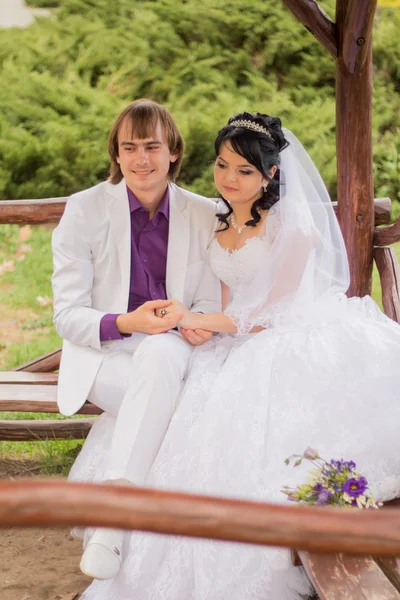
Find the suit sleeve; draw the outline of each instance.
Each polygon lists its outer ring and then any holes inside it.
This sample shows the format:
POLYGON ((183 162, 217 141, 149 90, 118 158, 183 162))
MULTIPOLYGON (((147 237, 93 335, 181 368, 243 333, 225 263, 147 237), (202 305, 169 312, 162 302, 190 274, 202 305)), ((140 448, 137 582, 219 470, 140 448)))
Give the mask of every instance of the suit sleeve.
POLYGON ((105 313, 92 308, 92 290, 94 274, 93 260, 90 241, 90 221, 85 214, 83 204, 76 196, 72 196, 67 202, 64 214, 59 224, 53 232, 52 241, 54 270, 52 278, 52 283, 54 299, 54 321, 57 332, 64 339, 81 346, 90 346, 101 351, 100 328, 100 322, 105 313))
MULTIPOLYGON (((193 312, 201 312, 205 314, 221 312, 222 308, 221 287, 220 281, 216 276, 211 268, 208 258, 206 255, 203 274, 194 296, 192 305, 190 310, 193 312)), ((209 230, 209 235, 208 246, 214 236, 217 223, 215 217, 215 207, 212 205, 211 220, 212 225, 209 230)))

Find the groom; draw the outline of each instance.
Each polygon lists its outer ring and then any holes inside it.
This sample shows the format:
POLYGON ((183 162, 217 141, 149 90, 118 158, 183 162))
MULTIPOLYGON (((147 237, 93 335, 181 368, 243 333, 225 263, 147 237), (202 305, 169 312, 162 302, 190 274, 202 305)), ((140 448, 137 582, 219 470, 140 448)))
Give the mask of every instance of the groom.
MULTIPOLYGON (((181 165, 184 145, 183 140, 170 113, 156 102, 142 99, 129 104, 117 118, 111 130, 108 147, 111 161, 110 180, 69 197, 63 217, 53 235, 54 274, 52 280, 54 296, 54 320, 57 331, 64 340, 58 387, 58 402, 61 413, 72 416, 88 399, 116 419, 110 453, 102 458, 106 465, 103 480, 119 482, 128 480, 137 485, 144 484, 173 414, 192 348, 211 338, 210 332, 177 330, 179 316, 168 315, 169 298, 176 298, 193 311, 206 313, 220 311, 220 285, 206 261, 206 250, 215 226, 215 203, 183 189, 174 184, 181 165), (155 309, 162 309, 163 317, 156 316, 155 309)), ((121 563, 122 534, 118 531, 98 529, 84 552, 80 568, 95 578, 106 579, 116 576, 121 563)), ((90 435, 86 443, 90 451, 90 435)))

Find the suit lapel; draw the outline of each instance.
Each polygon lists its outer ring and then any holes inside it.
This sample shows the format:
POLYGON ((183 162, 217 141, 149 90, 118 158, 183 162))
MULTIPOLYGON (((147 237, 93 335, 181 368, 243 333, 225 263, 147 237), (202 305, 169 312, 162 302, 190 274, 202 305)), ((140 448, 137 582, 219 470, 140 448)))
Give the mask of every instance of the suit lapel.
POLYGON ((109 212, 110 224, 117 247, 119 261, 121 288, 121 295, 118 299, 118 303, 121 307, 121 312, 126 312, 128 305, 130 280, 131 244, 131 232, 129 202, 124 178, 119 184, 115 185, 107 182, 107 191, 109 202, 109 212))
POLYGON ((190 239, 190 233, 188 223, 188 199, 182 190, 174 184, 169 184, 170 198, 169 233, 167 260, 166 285, 167 297, 177 299, 183 302, 184 284, 187 267, 190 239))

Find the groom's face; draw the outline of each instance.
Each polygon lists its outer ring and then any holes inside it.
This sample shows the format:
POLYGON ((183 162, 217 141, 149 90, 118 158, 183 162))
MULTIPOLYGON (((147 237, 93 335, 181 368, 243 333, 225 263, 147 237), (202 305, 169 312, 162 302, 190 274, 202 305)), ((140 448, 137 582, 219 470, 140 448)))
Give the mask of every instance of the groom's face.
POLYGON ((149 131, 147 138, 139 138, 135 136, 135 131, 129 123, 123 122, 118 135, 118 154, 117 161, 120 165, 121 171, 129 188, 140 198, 140 193, 162 193, 167 186, 170 163, 177 160, 179 154, 172 154, 169 149, 165 134, 159 122, 153 131, 149 131))

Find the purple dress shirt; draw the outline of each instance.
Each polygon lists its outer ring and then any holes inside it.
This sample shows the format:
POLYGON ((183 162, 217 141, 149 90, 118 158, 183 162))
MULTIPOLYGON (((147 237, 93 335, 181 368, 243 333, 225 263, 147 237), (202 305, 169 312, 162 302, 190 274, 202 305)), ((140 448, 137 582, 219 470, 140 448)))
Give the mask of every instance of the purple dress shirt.
MULTIPOLYGON (((169 191, 168 187, 155 216, 150 220, 148 211, 144 209, 131 190, 127 187, 130 210, 131 224, 131 261, 129 297, 127 311, 133 311, 147 301, 159 299, 166 299, 166 271, 169 225, 169 191)), ((116 324, 117 314, 105 314, 100 323, 100 341, 123 339, 125 336, 119 332, 116 324)))

